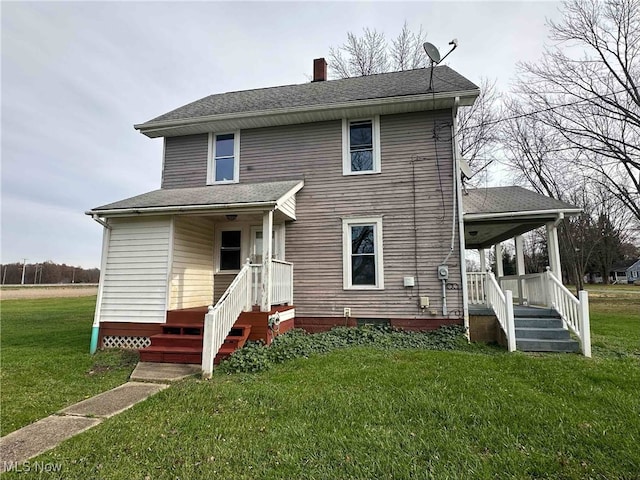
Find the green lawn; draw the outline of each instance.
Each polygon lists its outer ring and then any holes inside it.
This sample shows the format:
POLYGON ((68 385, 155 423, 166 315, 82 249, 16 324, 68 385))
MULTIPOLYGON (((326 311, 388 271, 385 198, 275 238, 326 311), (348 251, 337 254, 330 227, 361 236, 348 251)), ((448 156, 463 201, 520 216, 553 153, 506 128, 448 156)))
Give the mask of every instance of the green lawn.
POLYGON ((137 356, 117 351, 103 352, 93 357, 89 353, 90 336, 96 297, 88 297, 23 300, 5 300, 0 303, 1 350, 0 355, 2 367, 0 379, 1 385, 0 396, 2 408, 0 425, 2 436, 76 402, 112 388, 125 382, 137 360, 137 356))
POLYGON ((46 474, 46 478, 154 479, 159 478, 312 478, 565 478, 640 479, 640 314, 640 297, 623 300, 593 295, 591 300, 594 359, 571 354, 509 354, 497 348, 473 346, 457 351, 380 350, 372 348, 348 348, 321 355, 285 362, 259 374, 214 375, 212 381, 186 380, 33 460, 63 465, 61 474, 46 474))

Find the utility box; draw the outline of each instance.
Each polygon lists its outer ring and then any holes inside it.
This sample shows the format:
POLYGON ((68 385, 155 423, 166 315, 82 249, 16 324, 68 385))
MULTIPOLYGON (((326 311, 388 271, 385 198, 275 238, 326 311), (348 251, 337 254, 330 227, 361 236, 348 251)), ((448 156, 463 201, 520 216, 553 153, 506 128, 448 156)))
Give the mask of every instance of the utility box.
POLYGON ((429 297, 427 296, 421 296, 419 299, 420 304, 420 308, 425 309, 428 307, 429 307, 429 297))
POLYGON ((407 276, 403 278, 403 281, 404 287, 414 287, 415 285, 415 277, 409 276, 407 276))

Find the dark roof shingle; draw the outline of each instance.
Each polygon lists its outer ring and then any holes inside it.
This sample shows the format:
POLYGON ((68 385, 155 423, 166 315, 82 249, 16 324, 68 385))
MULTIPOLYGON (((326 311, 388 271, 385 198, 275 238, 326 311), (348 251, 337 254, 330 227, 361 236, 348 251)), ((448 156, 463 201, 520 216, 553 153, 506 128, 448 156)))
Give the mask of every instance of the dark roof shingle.
MULTIPOLYGON (((424 94, 429 92, 429 68, 418 69, 342 79, 257 89, 216 94, 205 97, 150 120, 146 123, 194 118, 235 113, 337 104, 362 100, 424 94)), ((478 90, 478 86, 447 66, 436 66, 433 75, 433 90, 434 94, 453 92, 478 90)))
POLYGON ((292 180, 258 183, 251 183, 168 189, 159 189, 92 209, 91 212, 98 213, 102 211, 190 206, 209 206, 213 208, 228 205, 242 206, 243 204, 264 203, 274 203, 299 184, 302 180, 292 180))
POLYGON ((495 187, 472 189, 468 189, 465 195, 463 193, 463 209, 465 214, 475 214, 540 211, 557 210, 579 210, 579 208, 570 204, 537 193, 518 186, 508 186, 504 187, 495 187))

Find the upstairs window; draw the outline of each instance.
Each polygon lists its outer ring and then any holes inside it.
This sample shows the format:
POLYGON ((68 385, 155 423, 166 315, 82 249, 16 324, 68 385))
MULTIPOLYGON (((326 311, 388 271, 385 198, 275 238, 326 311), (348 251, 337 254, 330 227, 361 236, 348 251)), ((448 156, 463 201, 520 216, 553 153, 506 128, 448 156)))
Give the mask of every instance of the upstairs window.
POLYGON ((343 120, 343 174, 346 175, 380 173, 380 165, 379 116, 368 119, 356 120, 343 120))
POLYGON ((234 133, 216 134, 210 134, 210 149, 208 172, 208 184, 227 183, 237 183, 239 179, 239 132, 234 133))

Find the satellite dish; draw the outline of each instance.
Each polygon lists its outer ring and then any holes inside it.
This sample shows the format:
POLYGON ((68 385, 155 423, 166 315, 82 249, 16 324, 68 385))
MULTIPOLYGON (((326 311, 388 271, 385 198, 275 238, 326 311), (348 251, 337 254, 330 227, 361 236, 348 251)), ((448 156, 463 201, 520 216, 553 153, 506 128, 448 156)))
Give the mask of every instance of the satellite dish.
POLYGON ((441 62, 441 57, 438 49, 432 44, 428 42, 423 43, 423 47, 427 55, 433 63, 437 64, 441 62))

